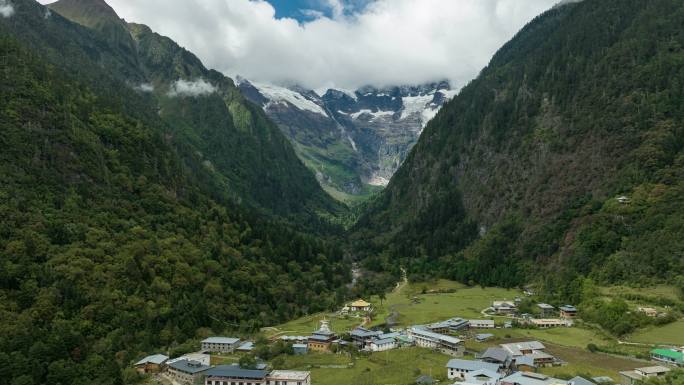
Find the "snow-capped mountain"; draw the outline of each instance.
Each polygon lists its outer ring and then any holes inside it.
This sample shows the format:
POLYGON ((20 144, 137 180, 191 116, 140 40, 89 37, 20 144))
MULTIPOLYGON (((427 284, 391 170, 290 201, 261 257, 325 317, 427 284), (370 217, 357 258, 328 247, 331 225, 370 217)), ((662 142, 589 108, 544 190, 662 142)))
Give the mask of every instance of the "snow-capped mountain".
POLYGON ((293 143, 297 153, 306 165, 314 170, 320 183, 331 192, 341 192, 352 195, 364 195, 378 187, 385 186, 408 154, 428 121, 434 117, 445 102, 455 95, 448 82, 443 82, 414 87, 407 86, 382 88, 364 87, 355 91, 331 89, 321 95, 314 91, 296 87, 281 87, 267 84, 251 83, 244 79, 238 79, 238 84, 243 94, 251 101, 261 106, 293 143))

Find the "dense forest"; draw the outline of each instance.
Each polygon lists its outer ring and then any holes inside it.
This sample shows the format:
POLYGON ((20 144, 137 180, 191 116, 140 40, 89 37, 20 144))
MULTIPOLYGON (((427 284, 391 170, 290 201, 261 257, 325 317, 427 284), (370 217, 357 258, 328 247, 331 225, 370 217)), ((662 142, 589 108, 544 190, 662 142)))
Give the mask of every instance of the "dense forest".
POLYGON ((472 283, 511 287, 535 282, 543 292, 566 293, 586 276, 599 283, 619 282, 640 285, 673 280, 684 272, 684 73, 684 3, 674 0, 610 0, 581 2, 554 8, 532 21, 495 55, 480 76, 463 89, 431 122, 407 160, 381 195, 368 204, 350 239, 360 254, 368 256, 366 267, 396 273, 397 260, 408 267, 413 279, 440 276, 472 283))
POLYGON ((146 29, 140 30, 132 46, 70 22, 33 1, 15 1, 16 14, 0 23, 0 223, 0 384, 120 384, 129 382, 126 368, 141 354, 156 350, 178 352, 187 349, 184 344, 216 332, 249 333, 263 326, 337 306, 345 299, 351 269, 338 245, 331 240, 337 227, 328 220, 340 207, 324 194, 282 136, 257 108, 240 98, 230 80, 204 69, 195 57, 146 29), (198 70, 217 88, 215 93, 174 98, 162 82, 191 76, 198 70), (145 46, 156 47, 148 59, 120 54, 131 47, 146 53, 145 46), (140 90, 136 83, 148 79, 161 89, 157 95, 140 90), (257 181, 243 173, 257 167, 261 188, 253 188, 257 181), (152 66, 152 58, 174 70, 169 75, 152 66), (269 170, 268 162, 282 162, 269 170), (245 167, 230 175, 228 169, 245 167))

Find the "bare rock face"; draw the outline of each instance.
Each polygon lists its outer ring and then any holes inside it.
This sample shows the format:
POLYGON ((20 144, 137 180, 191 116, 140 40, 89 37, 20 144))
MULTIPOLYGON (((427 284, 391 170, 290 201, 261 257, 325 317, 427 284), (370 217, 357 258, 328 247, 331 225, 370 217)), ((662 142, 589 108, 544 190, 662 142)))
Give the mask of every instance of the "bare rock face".
POLYGON ((301 160, 316 173, 319 183, 329 191, 342 193, 335 196, 363 196, 385 186, 402 163, 417 140, 426 124, 455 93, 447 81, 419 86, 388 87, 381 89, 367 86, 355 91, 331 89, 321 96, 313 91, 297 87, 288 88, 262 84, 253 84, 244 79, 239 79, 238 84, 245 97, 262 107, 292 142, 301 160))

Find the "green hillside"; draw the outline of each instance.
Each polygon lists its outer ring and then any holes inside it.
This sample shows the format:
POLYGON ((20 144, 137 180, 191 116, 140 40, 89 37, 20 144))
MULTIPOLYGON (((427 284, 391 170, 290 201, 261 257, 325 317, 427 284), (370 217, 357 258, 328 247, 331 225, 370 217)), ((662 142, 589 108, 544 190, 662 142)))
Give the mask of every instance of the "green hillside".
POLYGON ((322 191, 284 139, 260 111, 236 95, 231 81, 207 70, 186 51, 155 51, 156 64, 176 70, 159 75, 136 40, 136 56, 129 56, 105 36, 63 18, 32 1, 12 1, 17 14, 0 20, 0 247, 0 384, 129 384, 131 362, 150 351, 174 351, 213 332, 242 333, 336 306, 345 297, 341 289, 352 277, 340 249, 330 241, 294 230, 316 226, 322 232, 336 230, 326 219, 340 208, 322 191), (173 98, 163 86, 165 80, 194 75, 195 71, 216 87, 212 94, 173 98), (141 92, 137 86, 146 81, 159 87, 155 93, 141 92))
POLYGON ((415 148, 382 195, 371 203, 357 225, 351 240, 367 258, 367 266, 395 272, 400 260, 415 277, 438 275, 466 282, 512 286, 530 282, 544 283, 547 290, 560 291, 577 283, 576 276, 589 276, 598 281, 640 284, 676 279, 684 270, 684 102, 684 5, 681 1, 589 0, 552 9, 533 21, 495 55, 488 66, 429 124, 415 148))
POLYGON ((62 0, 49 5, 53 13, 46 19, 44 7, 30 0, 16 1, 17 15, 3 21, 14 36, 74 77, 94 85, 109 81, 117 84, 105 92, 121 86, 138 91, 140 101, 125 100, 116 93, 107 98, 118 99, 128 109, 139 109, 139 103, 145 103, 150 112, 162 118, 178 141, 191 146, 204 157, 204 165, 212 168, 223 181, 228 192, 235 200, 288 220, 292 223, 325 230, 328 219, 345 209, 321 189, 312 173, 299 161, 287 140, 261 110, 244 99, 231 80, 218 72, 206 68, 196 56, 169 39, 153 32, 147 26, 124 23, 103 0, 62 0), (175 87, 180 83, 194 93, 174 93, 175 87), (207 88, 197 94, 197 85, 207 88), (72 23, 63 18, 61 14, 79 24, 72 23))

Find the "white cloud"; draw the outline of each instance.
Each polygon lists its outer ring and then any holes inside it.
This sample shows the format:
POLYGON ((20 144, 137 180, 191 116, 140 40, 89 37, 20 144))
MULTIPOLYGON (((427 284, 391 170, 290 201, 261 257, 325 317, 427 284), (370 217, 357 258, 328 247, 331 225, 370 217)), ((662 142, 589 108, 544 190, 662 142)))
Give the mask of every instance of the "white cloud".
MULTIPOLYGON (((152 92, 155 90, 154 85, 147 83, 142 83, 132 88, 138 91, 147 93, 152 92)), ((175 85, 176 87, 178 83, 178 82, 176 82, 172 88, 173 91, 175 85)))
POLYGON ((7 0, 0 0, 0 15, 5 18, 9 18, 13 15, 15 11, 13 6, 12 3, 7 0))
POLYGON ((181 79, 173 83, 170 90, 169 89, 168 95, 172 97, 179 96, 184 96, 195 97, 210 94, 215 92, 216 88, 212 85, 203 79, 199 79, 194 81, 187 81, 181 79))
POLYGON ((156 31, 172 38, 199 56, 207 66, 218 69, 231 76, 238 74, 257 82, 296 83, 314 89, 333 86, 352 89, 362 85, 417 84, 446 78, 461 86, 474 77, 488 62, 497 49, 534 17, 555 4, 558 0, 418 0, 317 0, 331 10, 332 18, 327 18, 314 11, 303 11, 313 20, 302 23, 292 19, 275 19, 275 9, 265 0, 144 0, 107 0, 124 19, 147 24, 156 31))

